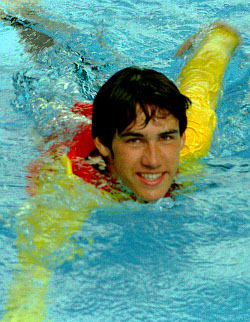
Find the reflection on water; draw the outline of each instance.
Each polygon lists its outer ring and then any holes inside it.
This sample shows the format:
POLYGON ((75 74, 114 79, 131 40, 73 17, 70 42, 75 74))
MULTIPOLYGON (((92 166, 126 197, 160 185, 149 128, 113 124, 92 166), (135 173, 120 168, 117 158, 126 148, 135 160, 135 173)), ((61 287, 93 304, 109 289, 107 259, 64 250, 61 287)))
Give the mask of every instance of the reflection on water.
POLYGON ((240 321, 247 318, 248 306, 247 281, 249 277, 248 240, 249 196, 242 183, 247 182, 247 162, 242 163, 229 160, 218 163, 214 160, 203 169, 192 193, 178 195, 175 201, 169 198, 152 205, 146 205, 129 202, 122 204, 115 204, 106 196, 93 194, 90 187, 80 184, 76 177, 66 184, 63 175, 55 177, 52 185, 46 185, 41 195, 25 202, 18 215, 17 234, 17 245, 19 249, 19 264, 16 269, 13 286, 10 290, 11 301, 6 307, 9 312, 15 312, 15 305, 21 306, 18 316, 28 316, 36 311, 43 317, 48 309, 48 316, 53 320, 62 320, 65 316, 77 320, 95 318, 101 321, 111 321, 115 317, 124 320, 136 319, 141 320, 184 319, 211 319, 240 321), (89 210, 98 204, 99 208, 86 214, 86 203, 89 210), (231 193, 233 182, 234 194, 231 193), (36 301, 31 300, 35 294, 36 301))

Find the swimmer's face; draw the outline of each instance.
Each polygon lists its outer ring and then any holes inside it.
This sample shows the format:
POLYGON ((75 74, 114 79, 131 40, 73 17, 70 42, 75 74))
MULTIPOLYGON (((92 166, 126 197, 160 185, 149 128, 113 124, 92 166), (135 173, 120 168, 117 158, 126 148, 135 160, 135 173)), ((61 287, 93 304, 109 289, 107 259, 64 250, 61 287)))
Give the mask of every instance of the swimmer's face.
POLYGON ((154 116, 145 127, 145 114, 139 109, 137 109, 137 116, 135 121, 131 124, 120 134, 116 133, 112 142, 112 151, 107 147, 102 144, 98 138, 95 139, 97 147, 102 155, 108 158, 108 164, 111 175, 116 178, 121 179, 125 185, 133 191, 137 196, 142 198, 147 201, 155 201, 165 196, 169 189, 177 172, 179 161, 180 150, 184 147, 185 139, 185 135, 180 136, 179 124, 178 120, 171 114, 167 114, 165 118, 154 116))

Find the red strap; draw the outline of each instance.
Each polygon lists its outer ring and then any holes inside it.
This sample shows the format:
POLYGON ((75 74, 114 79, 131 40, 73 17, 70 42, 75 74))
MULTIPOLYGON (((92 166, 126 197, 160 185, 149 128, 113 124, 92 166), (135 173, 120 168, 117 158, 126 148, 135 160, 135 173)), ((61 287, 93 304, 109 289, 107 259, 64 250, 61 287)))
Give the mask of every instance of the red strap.
POLYGON ((92 111, 93 105, 90 103, 77 102, 71 109, 75 114, 78 114, 83 115, 89 118, 92 118, 92 111))
MULTIPOLYGON (((89 125, 83 125, 81 132, 78 133, 74 138, 70 146, 70 151, 68 152, 68 156, 72 161, 76 159, 78 157, 82 158, 86 158, 95 148, 95 144, 93 139, 92 136, 92 124, 87 124, 89 125)), ((74 113, 86 116, 86 117, 91 118, 92 114, 92 104, 88 103, 84 103, 78 102, 71 109, 74 113)))

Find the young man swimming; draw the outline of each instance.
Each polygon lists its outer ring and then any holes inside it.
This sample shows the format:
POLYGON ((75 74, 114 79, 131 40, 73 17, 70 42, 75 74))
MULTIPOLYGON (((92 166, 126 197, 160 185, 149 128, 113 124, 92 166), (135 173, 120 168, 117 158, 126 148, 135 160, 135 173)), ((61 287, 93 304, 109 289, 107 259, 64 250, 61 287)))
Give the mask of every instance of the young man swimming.
MULTIPOLYGON (((94 101, 93 108, 92 130, 93 140, 91 136, 91 125, 84 125, 73 141, 67 145, 70 150, 63 158, 67 165, 67 172, 75 174, 90 183, 109 192, 125 190, 136 199, 141 199, 145 201, 155 201, 169 194, 172 189, 175 176, 178 170, 179 160, 183 161, 205 156, 209 150, 216 121, 216 102, 226 67, 239 41, 239 36, 233 29, 222 23, 214 23, 208 30, 197 51, 183 69, 179 77, 180 85, 179 89, 165 76, 155 71, 135 68, 127 68, 117 73, 101 88, 94 101), (97 149, 105 161, 98 159, 97 149)), ((5 1, 10 7, 10 14, 18 12, 26 19, 42 25, 47 29, 62 30, 67 33, 68 26, 60 25, 40 17, 39 12, 40 8, 37 0, 28 1, 31 7, 22 5, 22 1, 5 1)), ((29 46, 33 53, 53 45, 53 39, 47 39, 42 32, 38 38, 36 33, 35 38, 38 42, 29 46)), ((85 115, 86 110, 91 123, 92 106, 84 104, 77 104, 72 109, 75 113, 85 115)), ((36 178, 31 178, 32 186, 29 191, 34 194, 37 189, 35 186, 44 184, 39 179, 39 175, 35 174, 36 178)), ((192 43, 192 37, 181 48, 177 54, 181 55, 192 43)), ((34 33, 33 29, 26 24, 20 25, 22 31, 34 33)), ((2 19, 9 20, 12 16, 2 12, 2 19)), ((26 35, 25 41, 29 43, 32 38, 26 35)), ((42 170, 36 169, 37 173, 42 170)))
POLYGON ((108 172, 112 178, 118 179, 137 196, 147 201, 155 201, 165 196, 173 183, 178 167, 180 150, 184 147, 185 139, 185 131, 187 123, 186 110, 190 103, 189 99, 180 93, 176 86, 164 75, 154 70, 134 68, 126 68, 113 75, 103 86, 98 93, 93 103, 92 133, 97 149, 106 161, 108 172))
MULTIPOLYGON (((179 79, 180 85, 179 90, 163 75, 151 70, 142 70, 134 68, 124 69, 113 76, 100 90, 94 102, 93 111, 93 130, 85 121, 72 142, 67 142, 62 146, 55 145, 48 153, 50 159, 48 163, 46 157, 31 167, 32 194, 37 193, 36 197, 25 205, 19 218, 21 228, 18 232, 17 242, 19 265, 10 288, 4 321, 21 320, 44 319, 46 314, 47 295, 49 288, 50 277, 54 268, 62 264, 65 260, 70 261, 76 255, 83 255, 83 250, 79 248, 79 254, 74 247, 74 234, 81 229, 91 210, 106 204, 118 193, 118 200, 126 200, 133 194, 137 199, 150 202, 162 198, 170 191, 178 168, 179 160, 183 161, 205 156, 209 149, 216 120, 215 110, 217 97, 225 69, 240 39, 232 29, 222 25, 211 28, 195 54, 182 70, 179 79), (124 188, 129 190, 127 194, 122 194, 124 188), (67 153, 63 153, 66 146, 70 149, 67 153), (55 163, 59 163, 62 168, 56 168, 55 163), (104 189, 108 194, 101 194, 104 189), (72 206, 70 201, 76 199, 72 206), (105 159, 100 161, 100 155, 105 159), (30 305, 30 298, 34 299, 30 305), (99 187, 98 191, 93 186, 99 187)), ((73 112, 83 115, 90 120, 92 113, 92 105, 79 103, 72 108, 73 112)))
MULTIPOLYGON (((126 68, 118 72, 107 81, 98 92, 93 104, 92 130, 93 142, 87 150, 84 145, 87 140, 89 147, 91 125, 75 138, 68 154, 73 172, 85 181, 93 184, 109 192, 115 189, 127 191, 137 199, 149 202, 155 201, 168 195, 174 187, 174 179, 178 171, 179 160, 183 161, 203 157, 208 153, 216 123, 216 100, 221 87, 224 72, 234 50, 239 42, 239 38, 236 32, 224 24, 218 23, 212 26, 197 51, 182 71, 179 78, 180 84, 180 90, 164 75, 154 70, 134 68, 126 68), (95 146, 105 162, 100 164, 100 159, 94 148, 95 146)), ((85 105, 78 105, 76 113, 84 114, 85 105)), ((90 105, 90 114, 92 109, 90 105)))
MULTIPOLYGON (((234 51, 240 40, 238 34, 231 28, 221 23, 217 23, 211 26, 194 55, 181 71, 179 78, 180 85, 179 89, 163 74, 150 69, 126 68, 113 75, 99 90, 93 104, 93 111, 91 104, 78 103, 72 108, 73 112, 89 118, 89 124, 84 123, 72 142, 65 144, 70 151, 62 155, 63 147, 52 147, 53 155, 60 156, 68 174, 74 174, 89 183, 114 195, 121 192, 123 196, 115 199, 122 200, 126 199, 124 192, 134 199, 148 202, 155 201, 168 195, 174 187, 174 179, 178 170, 179 161, 201 158, 208 153, 216 123, 216 101, 221 89, 223 76, 226 68, 234 51)), ((33 166, 31 178, 33 187, 29 190, 33 194, 39 191, 34 187, 43 185, 40 179, 42 167, 35 170, 33 166)))

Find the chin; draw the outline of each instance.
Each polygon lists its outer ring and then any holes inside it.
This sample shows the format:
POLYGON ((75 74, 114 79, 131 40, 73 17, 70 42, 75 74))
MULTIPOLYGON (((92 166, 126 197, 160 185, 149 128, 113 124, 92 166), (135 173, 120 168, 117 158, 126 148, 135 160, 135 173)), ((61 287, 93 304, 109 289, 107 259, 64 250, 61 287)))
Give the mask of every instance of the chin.
POLYGON ((164 197, 166 194, 166 192, 161 194, 160 193, 158 194, 151 193, 143 194, 138 195, 144 200, 147 202, 156 202, 160 199, 164 197))
POLYGON ((156 202, 160 199, 165 197, 171 186, 171 184, 167 183, 169 184, 165 185, 159 189, 159 186, 158 189, 150 189, 145 191, 141 191, 141 193, 140 195, 145 201, 150 202, 156 202))

